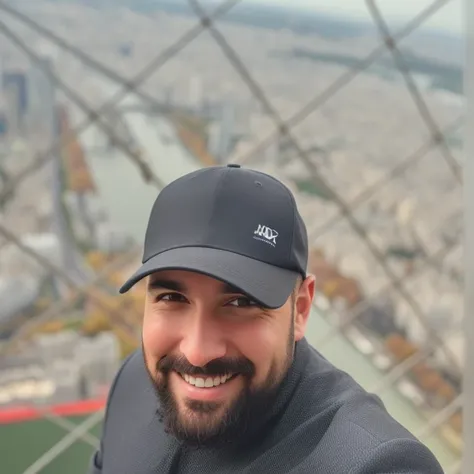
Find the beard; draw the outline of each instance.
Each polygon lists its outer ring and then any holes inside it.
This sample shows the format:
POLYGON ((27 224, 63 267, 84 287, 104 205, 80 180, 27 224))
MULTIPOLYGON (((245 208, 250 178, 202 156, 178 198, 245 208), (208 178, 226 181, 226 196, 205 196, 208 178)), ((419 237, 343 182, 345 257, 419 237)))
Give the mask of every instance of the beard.
POLYGON ((278 393, 280 385, 292 363, 294 350, 294 324, 292 316, 286 351, 286 355, 283 366, 273 363, 264 381, 257 385, 251 383, 255 374, 255 365, 247 358, 222 358, 211 361, 202 368, 191 365, 184 356, 165 356, 157 362, 155 374, 149 373, 159 401, 157 413, 164 425, 165 431, 187 445, 194 447, 217 447, 248 437, 250 429, 266 417, 278 393), (213 402, 188 399, 184 400, 184 407, 179 405, 175 395, 169 386, 169 375, 171 371, 192 376, 198 374, 214 376, 233 372, 244 379, 244 386, 233 400, 225 402, 213 402))

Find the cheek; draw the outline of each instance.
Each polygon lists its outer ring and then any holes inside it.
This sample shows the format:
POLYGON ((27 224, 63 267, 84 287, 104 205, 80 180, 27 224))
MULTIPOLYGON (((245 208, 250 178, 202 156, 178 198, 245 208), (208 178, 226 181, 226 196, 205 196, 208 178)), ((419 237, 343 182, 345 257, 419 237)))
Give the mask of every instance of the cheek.
POLYGON ((271 324, 266 321, 258 321, 251 324, 243 325, 239 325, 231 330, 233 344, 239 353, 251 361, 255 365, 256 371, 256 380, 264 380, 272 366, 283 356, 286 349, 287 334, 283 334, 283 332, 279 326, 275 324, 271 324))
POLYGON ((155 362, 164 355, 170 352, 175 343, 176 329, 169 324, 165 324, 164 319, 152 314, 145 314, 142 329, 142 337, 144 350, 149 360, 154 360, 155 362))

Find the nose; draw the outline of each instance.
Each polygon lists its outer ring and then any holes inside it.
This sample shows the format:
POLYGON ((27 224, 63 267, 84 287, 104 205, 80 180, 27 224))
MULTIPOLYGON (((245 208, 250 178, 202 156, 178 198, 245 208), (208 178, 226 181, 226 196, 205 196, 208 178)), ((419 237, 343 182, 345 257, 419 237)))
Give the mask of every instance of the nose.
POLYGON ((186 333, 181 342, 180 347, 181 352, 191 364, 197 367, 202 367, 211 361, 226 356, 227 347, 224 338, 224 333, 217 320, 199 312, 193 315, 192 321, 186 330, 186 333))

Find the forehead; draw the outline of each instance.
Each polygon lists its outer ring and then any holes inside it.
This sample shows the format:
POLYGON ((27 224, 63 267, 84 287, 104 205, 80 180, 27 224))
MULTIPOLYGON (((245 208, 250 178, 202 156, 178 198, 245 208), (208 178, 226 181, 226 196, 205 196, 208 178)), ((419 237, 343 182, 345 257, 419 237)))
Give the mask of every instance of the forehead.
POLYGON ((212 277, 196 272, 180 270, 167 270, 154 273, 148 277, 148 288, 152 290, 167 289, 175 291, 187 292, 196 291, 206 291, 218 293, 243 293, 239 289, 229 284, 212 277))

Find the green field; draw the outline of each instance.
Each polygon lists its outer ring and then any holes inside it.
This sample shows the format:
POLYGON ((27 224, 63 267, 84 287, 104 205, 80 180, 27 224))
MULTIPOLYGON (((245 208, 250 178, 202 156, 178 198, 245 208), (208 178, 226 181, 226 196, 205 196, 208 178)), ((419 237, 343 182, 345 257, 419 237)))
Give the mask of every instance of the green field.
MULTIPOLYGON (((45 419, 33 421, 0 425, 0 443, 2 455, 0 457, 0 472, 7 474, 21 474, 41 456, 65 436, 69 432, 64 428, 58 426, 52 422, 45 419)), ((94 449, 86 442, 82 440, 78 440, 43 468, 38 474, 87 474, 89 461, 94 449)), ((98 422, 90 431, 91 435, 99 436, 102 422, 98 422)), ((65 419, 74 424, 81 423, 86 417, 69 417, 65 419)))

